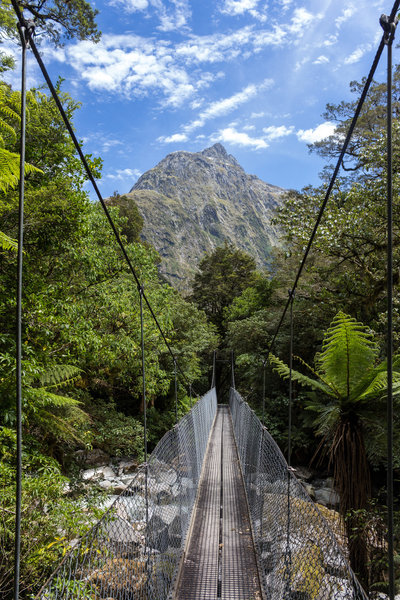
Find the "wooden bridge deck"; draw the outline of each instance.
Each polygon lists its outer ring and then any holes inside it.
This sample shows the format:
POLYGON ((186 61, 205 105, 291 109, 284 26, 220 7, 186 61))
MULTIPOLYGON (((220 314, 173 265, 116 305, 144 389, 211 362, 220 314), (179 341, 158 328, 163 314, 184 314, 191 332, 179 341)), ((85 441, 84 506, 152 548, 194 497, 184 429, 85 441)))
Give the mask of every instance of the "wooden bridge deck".
POLYGON ((239 465, 239 460, 234 439, 232 422, 228 406, 220 405, 217 414, 210 440, 199 488, 197 501, 192 519, 191 533, 178 579, 178 584, 174 600, 261 600, 262 596, 244 486, 239 465))

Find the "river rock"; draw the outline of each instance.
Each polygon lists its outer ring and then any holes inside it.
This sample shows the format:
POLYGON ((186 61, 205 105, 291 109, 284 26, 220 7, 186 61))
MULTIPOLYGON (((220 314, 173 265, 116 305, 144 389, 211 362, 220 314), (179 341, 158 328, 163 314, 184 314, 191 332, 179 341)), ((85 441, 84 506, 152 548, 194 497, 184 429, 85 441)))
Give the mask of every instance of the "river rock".
POLYGON ((117 464, 117 468, 118 476, 120 476, 124 474, 132 473, 136 472, 139 465, 137 461, 133 459, 123 459, 117 464))
POLYGON ((315 497, 316 501, 324 506, 331 507, 338 507, 340 499, 337 492, 331 488, 323 488, 319 489, 314 489, 315 497))

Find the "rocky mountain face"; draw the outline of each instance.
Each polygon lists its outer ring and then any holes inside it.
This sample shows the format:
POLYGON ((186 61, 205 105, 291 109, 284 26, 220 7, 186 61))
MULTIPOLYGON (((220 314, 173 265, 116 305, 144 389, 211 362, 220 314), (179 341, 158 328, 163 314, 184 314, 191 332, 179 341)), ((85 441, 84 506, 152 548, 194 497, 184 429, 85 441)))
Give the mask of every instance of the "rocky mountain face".
POLYGON ((277 244, 278 231, 271 223, 274 210, 279 203, 284 190, 266 183, 255 176, 247 174, 232 155, 228 154, 222 144, 216 144, 198 153, 180 151, 169 154, 154 168, 142 175, 126 196, 134 199, 144 220, 143 237, 157 249, 163 259, 159 270, 171 284, 186 292, 203 256, 228 240, 254 257, 261 268, 268 263, 271 247, 277 244))

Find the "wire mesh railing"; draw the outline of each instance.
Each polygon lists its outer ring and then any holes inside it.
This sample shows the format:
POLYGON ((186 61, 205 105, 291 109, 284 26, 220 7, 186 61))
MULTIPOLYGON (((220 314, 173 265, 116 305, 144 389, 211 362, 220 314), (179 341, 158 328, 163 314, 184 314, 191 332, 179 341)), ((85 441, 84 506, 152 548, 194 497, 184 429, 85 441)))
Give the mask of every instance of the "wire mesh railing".
MULTIPOLYGON (((350 567, 345 555, 343 537, 343 548, 339 545, 330 525, 308 495, 304 488, 291 472, 283 455, 275 442, 254 413, 236 390, 230 389, 230 404, 236 440, 247 494, 255 544, 258 552, 260 572, 266 597, 271 600, 363 600, 367 598, 350 567)), ((338 527, 335 520, 331 527, 338 527)))
POLYGON ((55 572, 38 595, 36 600, 95 600, 103 598, 109 600, 164 600, 168 597, 177 572, 197 492, 198 483, 209 436, 215 415, 217 402, 215 388, 200 399, 190 411, 160 441, 145 464, 140 467, 130 485, 117 499, 101 519, 76 545, 66 556, 55 572))

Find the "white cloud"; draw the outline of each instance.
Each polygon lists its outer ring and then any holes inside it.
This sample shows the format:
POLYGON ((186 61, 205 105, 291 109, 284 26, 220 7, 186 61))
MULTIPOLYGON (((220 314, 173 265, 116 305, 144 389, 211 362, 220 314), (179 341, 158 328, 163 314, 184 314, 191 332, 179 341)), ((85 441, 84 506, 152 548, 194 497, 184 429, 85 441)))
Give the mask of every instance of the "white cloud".
POLYGON ((237 15, 242 15, 247 11, 254 10, 257 6, 260 0, 225 0, 224 4, 221 10, 224 13, 232 16, 237 15))
POLYGON ((112 180, 138 179, 141 175, 142 174, 138 169, 134 169, 127 168, 123 169, 117 169, 115 173, 111 173, 106 175, 105 178, 112 180))
POLYGON ((337 43, 338 39, 337 35, 330 35, 322 42, 321 47, 328 47, 333 45, 337 43))
POLYGON ((355 51, 346 58, 344 60, 344 64, 352 64, 358 62, 364 55, 365 54, 371 50, 372 46, 371 44, 365 44, 360 46, 355 50, 355 51))
POLYGON ((174 59, 173 52, 165 42, 156 43, 151 40, 132 35, 103 35, 102 40, 95 45, 87 41, 80 42, 66 49, 68 59, 72 66, 88 84, 89 88, 93 90, 113 92, 127 96, 143 97, 150 93, 162 95, 164 105, 180 106, 200 89, 208 86, 215 77, 210 73, 205 72, 191 76, 187 70, 174 59))
POLYGON ((320 55, 317 59, 313 61, 313 64, 325 64, 330 62, 329 58, 324 55, 320 55))
POLYGON ((260 118, 265 116, 265 113, 263 112, 257 112, 259 113, 254 112, 252 114, 251 112, 250 118, 260 118))
POLYGON ((119 146, 123 146, 125 144, 119 140, 115 139, 111 139, 109 140, 105 140, 102 145, 102 150, 104 153, 109 151, 112 148, 119 146))
POLYGON ((146 10, 148 8, 149 4, 148 0, 111 0, 110 3, 111 6, 123 5, 124 9, 128 12, 133 12, 146 10))
POLYGON ((161 136, 157 138, 157 142, 158 141, 162 143, 171 143, 182 142, 187 141, 188 138, 186 134, 177 133, 170 136, 161 136))
POLYGON ((319 141, 328 137, 334 133, 336 127, 335 124, 329 121, 326 121, 313 129, 303 130, 298 130, 297 135, 298 139, 307 143, 313 143, 319 141))
POLYGON ((151 7, 153 9, 160 22, 158 29, 162 31, 172 31, 186 26, 188 20, 191 16, 188 0, 171 0, 167 2, 160 0, 110 0, 109 5, 116 6, 122 5, 125 10, 129 13, 149 11, 151 7))
POLYGON ((228 114, 236 109, 241 105, 247 102, 258 94, 260 90, 265 89, 272 86, 274 80, 266 79, 259 85, 251 84, 247 86, 242 90, 231 96, 211 103, 206 109, 200 112, 197 118, 185 126, 184 129, 187 133, 192 131, 204 125, 206 121, 228 114))
POLYGON ((342 25, 344 23, 351 18, 356 11, 356 9, 354 5, 350 5, 342 11, 341 15, 335 19, 335 23, 337 28, 339 29, 342 25))
POLYGON ((261 149, 269 147, 265 140, 261 138, 254 138, 250 137, 247 133, 243 132, 238 132, 235 128, 229 127, 218 131, 218 135, 213 137, 213 141, 218 141, 228 143, 235 145, 248 147, 252 147, 256 149, 261 149))
POLYGON ((294 126, 287 127, 283 125, 281 126, 270 126, 262 129, 266 135, 266 139, 269 141, 280 138, 285 137, 293 133, 294 129, 294 126))
POLYGON ((295 8, 291 23, 288 28, 291 33, 302 34, 306 28, 308 28, 311 24, 311 23, 317 19, 319 20, 322 16, 313 14, 302 7, 303 8, 295 8))
POLYGON ((160 5, 160 25, 158 29, 165 32, 179 30, 186 26, 187 22, 191 16, 188 0, 171 0, 171 2, 174 7, 174 11, 169 11, 161 4, 160 0, 153 0, 156 4, 160 5))

